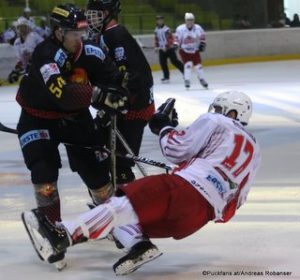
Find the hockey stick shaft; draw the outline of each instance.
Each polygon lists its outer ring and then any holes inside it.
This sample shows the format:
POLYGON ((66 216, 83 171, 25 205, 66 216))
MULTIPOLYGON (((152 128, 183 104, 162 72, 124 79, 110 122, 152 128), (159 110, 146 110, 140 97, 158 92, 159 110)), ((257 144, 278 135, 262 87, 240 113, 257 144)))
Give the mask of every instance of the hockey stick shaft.
MULTIPOLYGON (((136 156, 131 154, 125 154, 127 155, 116 153, 116 156, 125 158, 133 160, 136 162, 138 162, 154 166, 160 168, 164 169, 168 171, 172 170, 172 167, 164 163, 143 157, 136 156)), ((63 144, 72 146, 76 146, 82 148, 96 150, 104 151, 108 153, 109 154, 111 154, 111 151, 101 146, 89 146, 81 145, 73 143, 61 143, 63 144)), ((13 129, 8 127, 4 125, 0 122, 0 131, 9 133, 14 134, 18 134, 16 129, 13 129)))
POLYGON ((117 119, 116 114, 112 114, 111 117, 110 139, 110 153, 111 167, 111 171, 112 183, 115 189, 116 189, 117 174, 116 171, 116 128, 117 119))
MULTIPOLYGON (((132 150, 124 137, 116 127, 116 134, 119 140, 122 144, 126 150, 128 154, 134 155, 134 152, 132 150)), ((148 175, 147 174, 144 168, 138 163, 140 162, 136 162, 136 164, 139 170, 144 177, 148 175)))

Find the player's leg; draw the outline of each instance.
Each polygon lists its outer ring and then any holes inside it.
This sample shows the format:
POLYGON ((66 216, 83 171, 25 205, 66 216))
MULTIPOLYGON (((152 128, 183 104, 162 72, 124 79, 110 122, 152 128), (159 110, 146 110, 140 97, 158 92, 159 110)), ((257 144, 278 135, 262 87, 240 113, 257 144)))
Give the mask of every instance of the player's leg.
MULTIPOLYGON (((52 222, 61 221, 60 200, 57 186, 58 174, 58 170, 61 166, 60 158, 57 146, 58 144, 51 134, 48 121, 37 120, 33 117, 28 115, 24 112, 22 112, 18 126, 19 137, 23 155, 27 167, 31 172, 31 178, 34 188, 34 192, 38 210, 46 216, 52 222)), ((60 261, 64 258, 64 252, 61 253, 53 258, 52 258, 51 262, 60 262, 56 264, 58 269, 62 269, 66 264, 60 261)), ((30 221, 26 221, 23 219, 26 229, 31 231, 31 226, 30 221)))
POLYGON ((203 66, 202 65, 202 61, 200 53, 195 53, 193 60, 194 66, 195 64, 195 69, 197 73, 197 75, 201 85, 205 88, 208 88, 208 84, 205 79, 204 74, 203 66))
POLYGON ((162 82, 166 82, 169 81, 170 75, 168 66, 168 62, 167 61, 168 57, 166 51, 160 49, 159 52, 159 59, 160 65, 162 69, 163 73, 163 78, 161 80, 162 82))
MULTIPOLYGON (((125 118, 121 116, 117 122, 117 126, 120 132, 135 155, 139 155, 140 147, 141 147, 144 129, 147 123, 145 120, 137 119, 130 120, 125 118)), ((134 161, 127 159, 121 158, 117 158, 117 184, 123 184, 128 183, 134 180, 135 176, 132 170, 133 166, 135 165, 134 161)), ((122 154, 126 154, 128 153, 126 149, 122 143, 118 139, 117 144, 117 151, 122 154)))
POLYGON ((172 64, 182 73, 184 73, 184 67, 182 62, 177 58, 176 51, 175 49, 169 49, 168 51, 168 55, 172 64))
POLYGON ((184 81, 186 89, 189 89, 191 84, 190 79, 191 81, 191 75, 192 71, 193 63, 191 59, 190 54, 189 54, 185 52, 181 49, 180 49, 179 53, 183 62, 184 70, 184 81))

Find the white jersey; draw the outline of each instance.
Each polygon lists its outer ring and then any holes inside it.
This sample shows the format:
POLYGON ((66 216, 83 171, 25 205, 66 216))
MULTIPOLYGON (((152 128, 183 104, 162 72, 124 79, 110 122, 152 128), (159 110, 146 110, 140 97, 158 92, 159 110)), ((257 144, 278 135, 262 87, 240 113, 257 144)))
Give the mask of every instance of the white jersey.
POLYGON ((154 32, 155 34, 155 47, 165 50, 171 48, 173 45, 173 36, 171 31, 169 27, 165 25, 161 27, 156 27, 154 32))
POLYGON ((28 63, 35 48, 38 44, 44 40, 40 35, 35 32, 31 31, 27 36, 24 42, 20 37, 15 40, 14 44, 14 48, 18 59, 22 64, 23 68, 25 69, 28 63))
POLYGON ((201 41, 205 41, 205 33, 201 26, 197 24, 194 24, 192 28, 190 29, 187 28, 186 24, 181 24, 183 25, 178 26, 176 30, 176 43, 184 52, 189 53, 194 53, 198 51, 199 51, 199 46, 201 41))
POLYGON ((160 142, 163 154, 169 160, 174 163, 179 165, 179 168, 173 172, 187 181, 202 194, 215 209, 216 220, 225 221, 227 216, 233 216, 236 209, 244 203, 260 163, 260 149, 254 137, 248 132, 244 128, 239 122, 219 114, 213 113, 208 113, 201 116, 186 129, 181 131, 173 130, 161 138, 160 142), (228 204, 236 199, 236 204, 233 209, 229 209, 230 213, 225 213, 228 209, 228 204))

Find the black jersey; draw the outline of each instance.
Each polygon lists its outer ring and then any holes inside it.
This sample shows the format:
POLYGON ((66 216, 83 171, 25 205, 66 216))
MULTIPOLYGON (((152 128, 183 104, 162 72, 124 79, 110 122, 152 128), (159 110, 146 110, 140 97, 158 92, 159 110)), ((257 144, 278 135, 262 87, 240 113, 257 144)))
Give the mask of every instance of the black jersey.
POLYGON ((28 74, 22 79, 17 96, 18 103, 29 113, 35 116, 46 118, 58 118, 62 116, 78 112, 89 107, 92 93, 92 88, 89 82, 93 85, 117 85, 121 83, 120 73, 112 60, 105 55, 102 50, 91 42, 82 42, 81 46, 77 53, 72 55, 67 53, 54 39, 49 38, 37 46, 32 56, 32 62, 28 74), (74 72, 86 74, 88 82, 74 82, 71 78, 74 72), (75 71, 80 68, 82 71, 75 71))
POLYGON ((125 71, 130 73, 128 85, 128 89, 134 98, 134 103, 133 101, 131 109, 146 107, 153 102, 152 90, 153 84, 153 79, 151 69, 139 45, 126 28, 118 24, 105 30, 102 36, 101 41, 108 50, 108 54, 116 63, 120 71, 125 71))

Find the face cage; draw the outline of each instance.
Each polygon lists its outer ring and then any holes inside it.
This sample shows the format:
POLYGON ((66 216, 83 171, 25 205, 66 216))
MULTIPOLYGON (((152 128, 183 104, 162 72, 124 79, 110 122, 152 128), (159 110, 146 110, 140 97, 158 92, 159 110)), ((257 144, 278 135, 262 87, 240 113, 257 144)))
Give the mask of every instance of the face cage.
POLYGON ((87 10, 85 14, 88 22, 89 28, 89 32, 93 34, 94 33, 101 33, 101 32, 103 28, 104 20, 104 16, 103 11, 93 10, 87 10))

